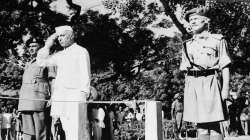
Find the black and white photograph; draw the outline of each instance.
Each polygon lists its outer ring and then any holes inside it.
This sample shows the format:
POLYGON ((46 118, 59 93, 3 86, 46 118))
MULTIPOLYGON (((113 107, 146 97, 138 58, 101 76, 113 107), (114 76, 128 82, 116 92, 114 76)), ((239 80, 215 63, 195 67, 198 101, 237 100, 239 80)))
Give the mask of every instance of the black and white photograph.
POLYGON ((0 140, 250 140, 250 0, 0 0, 0 140))

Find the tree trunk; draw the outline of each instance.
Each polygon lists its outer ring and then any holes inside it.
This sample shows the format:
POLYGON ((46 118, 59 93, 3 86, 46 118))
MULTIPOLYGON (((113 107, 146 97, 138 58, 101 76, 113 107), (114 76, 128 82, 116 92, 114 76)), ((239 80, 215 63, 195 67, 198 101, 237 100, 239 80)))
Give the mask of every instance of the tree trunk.
POLYGON ((163 4, 164 10, 166 15, 170 16, 170 17, 176 26, 181 32, 183 36, 182 37, 183 40, 185 40, 191 37, 190 36, 190 35, 187 31, 183 25, 183 24, 180 23, 177 18, 170 6, 169 3, 169 1, 167 0, 161 0, 159 1, 163 4))

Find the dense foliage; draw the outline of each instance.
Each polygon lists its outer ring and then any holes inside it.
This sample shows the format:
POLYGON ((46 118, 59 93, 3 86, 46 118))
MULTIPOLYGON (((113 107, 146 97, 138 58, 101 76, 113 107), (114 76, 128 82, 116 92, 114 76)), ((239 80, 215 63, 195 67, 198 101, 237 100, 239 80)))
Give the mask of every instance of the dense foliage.
POLYGON ((237 3, 214 3, 210 5, 212 6, 210 16, 212 17, 211 30, 212 32, 219 33, 223 34, 226 38, 228 42, 230 55, 233 61, 231 68, 232 73, 231 82, 231 89, 240 93, 244 95, 250 90, 249 81, 250 71, 249 67, 250 63, 249 47, 250 43, 250 28, 249 11, 247 11, 247 4, 237 3))
MULTIPOLYGON (((162 100, 166 105, 168 110, 174 94, 183 92, 184 83, 183 78, 183 74, 179 72, 180 54, 182 40, 188 32, 184 23, 180 21, 176 13, 179 6, 183 12, 198 5, 204 5, 204 1, 191 1, 161 0, 162 4, 156 3, 146 4, 146 0, 104 0, 105 7, 113 11, 109 14, 103 14, 93 11, 88 11, 69 22, 66 16, 51 11, 48 7, 50 1, 40 2, 36 6, 14 0, 2 0, 0 3, 0 43, 1 64, 0 69, 1 73, 0 78, 1 89, 20 89, 21 81, 24 66, 30 59, 27 49, 34 38, 43 45, 45 39, 54 31, 54 27, 64 23, 72 24, 77 33, 77 42, 88 49, 91 55, 92 79, 92 84, 100 94, 100 100, 118 100, 147 99, 162 100), (154 32, 147 27, 153 25, 158 28, 170 28, 176 25, 179 29, 180 33, 176 33, 174 37, 162 36, 156 37, 154 32), (172 20, 168 19, 162 19, 158 24, 153 22, 157 20, 157 15, 164 14, 171 16, 172 20)), ((250 90, 249 83, 250 83, 248 66, 250 62, 249 43, 249 15, 246 14, 246 7, 240 3, 211 3, 211 14, 212 19, 211 28, 212 32, 224 34, 229 43, 229 50, 233 60, 231 86, 233 90, 244 93, 250 90)))

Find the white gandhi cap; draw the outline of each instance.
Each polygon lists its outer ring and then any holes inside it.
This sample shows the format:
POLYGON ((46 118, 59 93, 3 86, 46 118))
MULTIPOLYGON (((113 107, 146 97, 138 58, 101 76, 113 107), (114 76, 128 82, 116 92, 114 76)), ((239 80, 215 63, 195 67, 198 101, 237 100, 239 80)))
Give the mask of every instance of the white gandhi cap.
POLYGON ((62 34, 66 31, 72 31, 73 33, 73 30, 71 26, 65 25, 63 26, 59 26, 55 28, 57 36, 58 35, 62 34))

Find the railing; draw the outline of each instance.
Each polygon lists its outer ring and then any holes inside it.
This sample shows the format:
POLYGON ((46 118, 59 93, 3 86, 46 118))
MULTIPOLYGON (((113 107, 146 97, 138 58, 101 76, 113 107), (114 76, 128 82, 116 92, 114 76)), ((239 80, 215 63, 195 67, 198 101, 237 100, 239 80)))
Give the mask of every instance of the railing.
MULTIPOLYGON (((133 104, 138 107, 138 105, 143 106, 141 110, 143 116, 141 120, 133 119, 125 119, 121 122, 119 123, 115 119, 113 123, 113 128, 112 128, 114 140, 125 140, 131 138, 139 140, 153 140, 151 139, 158 140, 167 140, 174 139, 175 137, 174 125, 173 121, 169 120, 163 120, 162 122, 162 113, 161 102, 155 101, 150 101, 144 100, 146 101, 89 101, 80 103, 81 108, 79 111, 84 116, 79 118, 86 118, 86 113, 91 111, 88 109, 92 109, 87 107, 87 105, 94 104, 105 104, 108 108, 112 105, 117 104, 117 105, 124 104, 128 106, 129 104, 133 104)), ((187 126, 183 129, 184 135, 184 137, 188 137, 188 134, 191 130, 195 132, 195 128, 187 126)), ((0 97, 0 99, 13 100, 37 100, 35 99, 25 99, 6 97, 0 97)), ((93 120, 89 119, 89 124, 91 124, 93 120)), ((14 132, 13 127, 12 129, 11 127, 10 132, 14 132)), ((85 123, 81 121, 83 120, 79 120, 79 123, 85 123)), ((93 132, 89 134, 93 135, 93 132)), ((12 122, 16 122, 18 121, 14 121, 12 122)), ((108 115, 108 113, 105 114, 108 115)), ((62 102, 64 101, 59 101, 62 102)), ((13 134, 15 133, 10 133, 13 134)), ((83 134, 78 134, 81 135, 83 134)), ((18 136, 13 136, 16 137, 18 136)))

